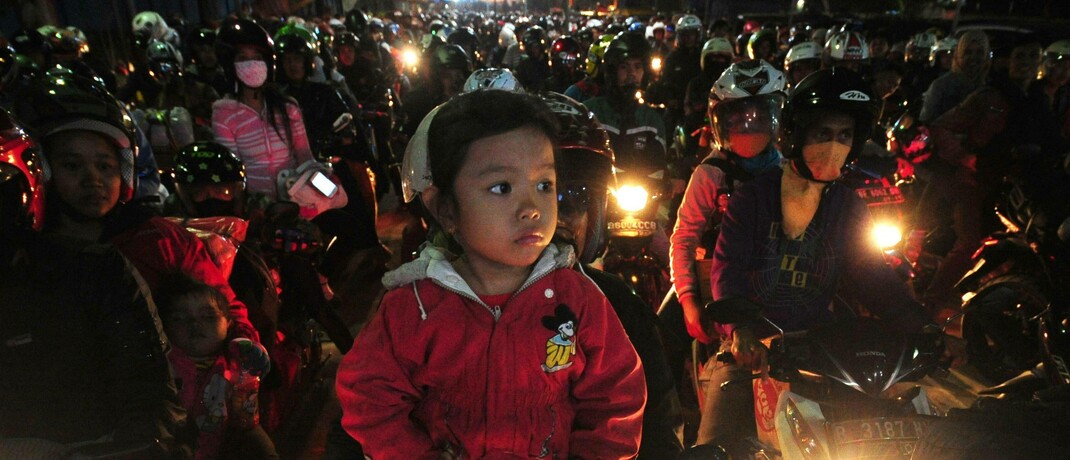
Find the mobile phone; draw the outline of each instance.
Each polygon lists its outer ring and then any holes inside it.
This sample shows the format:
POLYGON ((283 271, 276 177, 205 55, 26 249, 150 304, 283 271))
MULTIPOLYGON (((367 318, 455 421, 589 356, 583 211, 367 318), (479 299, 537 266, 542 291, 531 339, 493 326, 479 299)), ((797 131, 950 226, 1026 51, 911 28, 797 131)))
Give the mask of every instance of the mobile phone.
POLYGON ((316 171, 311 178, 312 185, 321 193, 330 198, 334 196, 337 192, 337 186, 334 182, 321 172, 316 171))

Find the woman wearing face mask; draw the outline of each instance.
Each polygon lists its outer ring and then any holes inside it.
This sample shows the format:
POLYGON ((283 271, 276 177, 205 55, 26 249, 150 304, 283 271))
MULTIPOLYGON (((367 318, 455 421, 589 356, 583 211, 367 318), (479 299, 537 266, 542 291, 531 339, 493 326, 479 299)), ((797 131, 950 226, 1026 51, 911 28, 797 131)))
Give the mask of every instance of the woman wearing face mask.
POLYGON ((273 43, 266 31, 259 24, 247 19, 227 20, 220 29, 216 43, 217 54, 233 92, 213 105, 212 121, 215 140, 237 154, 246 165, 247 189, 264 195, 273 200, 277 198, 277 177, 280 170, 292 168, 313 159, 299 106, 294 100, 284 96, 274 84, 275 57, 273 43))
POLYGON ((774 142, 784 98, 785 75, 764 61, 752 60, 734 64, 724 71, 713 85, 708 98, 708 114, 715 147, 692 173, 680 206, 676 223, 670 241, 670 264, 673 287, 658 313, 670 332, 665 343, 673 359, 670 363, 679 368, 689 353, 692 338, 708 344, 716 340, 711 331, 704 331, 699 322, 703 302, 699 295, 700 277, 709 274, 696 272, 696 259, 710 258, 728 199, 736 187, 758 175, 777 168, 782 158, 774 142))
MULTIPOLYGON (((868 239, 871 222, 866 206, 852 189, 837 182, 845 166, 858 156, 874 124, 876 105, 868 85, 856 74, 841 67, 818 71, 803 80, 791 93, 782 114, 780 147, 788 162, 738 188, 729 202, 713 257, 712 286, 714 299, 741 297, 764 306, 764 314, 786 332, 804 330, 836 319, 833 300, 847 295, 866 307, 868 311, 903 332, 919 332, 926 322, 922 306, 912 299, 906 287, 886 262, 879 248, 868 239)), ((738 454, 739 440, 755 435, 753 394, 750 385, 729 385, 722 391, 707 391, 697 444, 716 442, 738 454)), ((751 375, 765 364, 765 349, 760 340, 776 332, 767 326, 737 323, 718 325, 724 351, 732 353, 738 365, 718 363, 713 366, 709 388, 718 388, 722 382, 751 375)))

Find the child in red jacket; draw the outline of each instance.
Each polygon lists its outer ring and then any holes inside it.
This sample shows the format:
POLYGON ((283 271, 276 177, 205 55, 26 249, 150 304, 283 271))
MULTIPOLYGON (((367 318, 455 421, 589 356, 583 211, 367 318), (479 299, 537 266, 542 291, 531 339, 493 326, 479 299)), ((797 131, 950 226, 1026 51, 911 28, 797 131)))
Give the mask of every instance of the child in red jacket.
POLYGON ((343 409, 343 426, 372 458, 436 459, 441 458, 630 458, 637 454, 645 395, 643 372, 635 352, 605 297, 590 280, 569 269, 575 259, 570 248, 549 244, 557 223, 554 156, 555 121, 545 105, 529 95, 488 89, 461 95, 434 110, 421 124, 406 154, 406 199, 418 193, 434 224, 448 235, 452 251, 426 244, 418 259, 386 275, 383 284, 392 289, 339 367, 336 389, 343 409))

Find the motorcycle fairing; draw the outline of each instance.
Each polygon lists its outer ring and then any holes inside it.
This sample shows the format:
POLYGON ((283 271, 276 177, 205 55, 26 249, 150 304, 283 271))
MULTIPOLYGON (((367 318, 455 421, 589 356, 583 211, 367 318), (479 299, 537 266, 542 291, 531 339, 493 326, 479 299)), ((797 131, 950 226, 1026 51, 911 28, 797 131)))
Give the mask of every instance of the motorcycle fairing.
POLYGON ((935 362, 935 354, 924 348, 922 342, 913 336, 904 336, 891 330, 886 326, 871 318, 862 318, 848 323, 836 323, 809 331, 803 335, 790 335, 785 337, 787 366, 806 373, 819 375, 841 383, 848 387, 874 397, 901 381, 916 380, 924 375, 924 370, 935 362))

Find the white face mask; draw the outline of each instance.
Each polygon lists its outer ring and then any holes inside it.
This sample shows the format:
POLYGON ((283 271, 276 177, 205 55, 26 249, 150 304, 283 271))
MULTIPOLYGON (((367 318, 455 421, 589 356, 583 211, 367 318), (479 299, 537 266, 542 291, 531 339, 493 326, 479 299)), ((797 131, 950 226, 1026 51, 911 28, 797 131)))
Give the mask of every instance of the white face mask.
POLYGON ((264 85, 267 79, 268 74, 267 63, 261 60, 251 60, 249 61, 242 61, 234 63, 235 68, 238 79, 246 86, 250 88, 258 88, 264 85))

